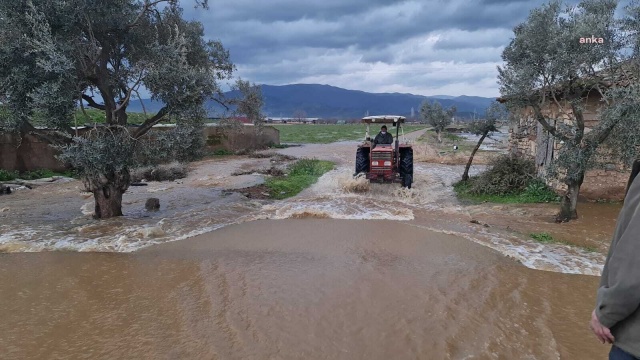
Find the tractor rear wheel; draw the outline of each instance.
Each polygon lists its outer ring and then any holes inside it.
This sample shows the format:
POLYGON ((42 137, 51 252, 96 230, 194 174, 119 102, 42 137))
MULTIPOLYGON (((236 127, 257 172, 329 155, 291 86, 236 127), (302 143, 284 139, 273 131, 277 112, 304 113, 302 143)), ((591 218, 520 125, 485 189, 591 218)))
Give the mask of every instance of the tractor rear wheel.
POLYGON ((369 172, 369 150, 371 149, 362 147, 357 149, 355 167, 355 172, 354 176, 364 172, 365 173, 369 172))
POLYGON ((402 186, 407 188, 411 188, 411 185, 413 181, 413 153, 412 148, 405 148, 400 151, 400 161, 399 172, 402 179, 402 186))

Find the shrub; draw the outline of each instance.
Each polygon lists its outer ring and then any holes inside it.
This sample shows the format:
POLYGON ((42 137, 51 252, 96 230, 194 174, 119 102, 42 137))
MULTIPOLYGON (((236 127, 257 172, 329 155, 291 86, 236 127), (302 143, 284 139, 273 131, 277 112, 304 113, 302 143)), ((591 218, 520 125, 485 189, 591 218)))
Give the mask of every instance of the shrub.
POLYGON ((220 156, 231 155, 235 154, 231 151, 223 148, 219 149, 217 149, 212 152, 214 154, 212 155, 220 156))
POLYGON ((131 176, 132 182, 139 182, 144 179, 148 181, 171 181, 187 177, 188 169, 186 165, 178 162, 172 162, 174 163, 137 168, 132 171, 131 176))
POLYGON ((485 172, 469 179, 469 186, 468 191, 470 194, 503 195, 514 194, 524 192, 527 188, 536 178, 536 170, 535 163, 531 160, 515 156, 503 155, 492 160, 490 164, 491 168, 485 172))
POLYGON ((480 202, 513 203, 533 203, 556 202, 561 198, 544 182, 536 176, 535 163, 531 160, 505 155, 493 160, 490 169, 485 172, 470 178, 467 182, 461 181, 453 185, 458 197, 480 202))
POLYGON ((0 182, 3 181, 10 181, 15 179, 18 177, 18 173, 14 171, 11 171, 0 169, 0 182))

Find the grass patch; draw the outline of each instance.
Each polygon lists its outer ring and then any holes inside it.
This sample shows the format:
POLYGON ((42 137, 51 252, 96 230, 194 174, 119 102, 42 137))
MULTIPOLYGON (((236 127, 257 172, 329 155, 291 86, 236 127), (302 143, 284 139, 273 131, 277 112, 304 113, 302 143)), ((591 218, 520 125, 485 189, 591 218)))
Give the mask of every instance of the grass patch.
POLYGON ((528 236, 537 242, 544 244, 557 244, 575 247, 577 247, 589 252, 599 252, 595 247, 575 245, 565 241, 554 238, 551 234, 544 232, 539 233, 530 233, 528 236))
MULTIPOLYGON (((78 126, 93 125, 94 123, 98 124, 102 124, 106 122, 106 117, 105 112, 95 109, 85 109, 86 115, 82 111, 81 109, 78 109, 75 114, 75 118, 78 126)), ((144 113, 139 113, 127 112, 127 122, 130 124, 142 124, 146 119, 144 113)), ((155 113, 148 113, 148 117, 152 117, 155 113)))
MULTIPOLYGON (((286 125, 270 125, 279 130, 280 134, 280 141, 286 143, 329 143, 339 141, 364 140, 366 129, 366 125, 362 124, 344 124, 340 125, 318 124, 294 124, 286 125)), ((427 128, 427 125, 408 125, 403 127, 405 134, 409 132, 415 131, 427 128)), ((379 131, 378 125, 370 127, 370 136, 374 137, 379 131)), ((389 131, 395 138, 395 128, 389 126, 389 131)))
POLYGON ((284 176, 267 179, 265 184, 269 190, 271 198, 278 199, 283 199, 297 195, 301 191, 315 183, 320 176, 329 171, 333 170, 335 165, 333 162, 314 159, 301 159, 292 164, 288 169, 288 173, 284 176))
POLYGON ((17 179, 28 180, 33 180, 58 176, 74 178, 78 177, 76 172, 69 170, 62 172, 57 172, 47 169, 43 169, 20 173, 16 171, 11 171, 0 169, 0 182, 5 181, 12 181, 17 179))
POLYGON ((442 137, 447 140, 450 141, 462 141, 466 140, 464 137, 457 135, 453 133, 445 132, 442 137))
POLYGON ((553 236, 548 233, 542 233, 532 233, 531 232, 530 237, 538 242, 545 244, 555 243, 559 243, 560 242, 553 237, 553 236))

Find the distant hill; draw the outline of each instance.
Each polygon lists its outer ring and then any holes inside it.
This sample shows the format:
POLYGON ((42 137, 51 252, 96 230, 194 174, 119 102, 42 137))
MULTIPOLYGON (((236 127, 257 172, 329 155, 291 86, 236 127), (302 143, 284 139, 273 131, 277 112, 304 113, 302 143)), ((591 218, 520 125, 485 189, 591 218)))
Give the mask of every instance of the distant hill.
MULTIPOLYGON (((328 85, 308 84, 293 84, 280 86, 262 85, 262 90, 265 101, 264 111, 268 116, 279 117, 293 117, 297 114, 303 113, 308 117, 349 119, 362 117, 367 113, 371 115, 392 114, 410 117, 413 107, 414 113, 418 117, 421 103, 426 99, 438 101, 446 108, 455 105, 458 111, 455 117, 462 118, 472 118, 475 110, 477 118, 483 116, 486 109, 495 98, 490 98, 471 96, 454 96, 440 95, 427 97, 419 95, 396 93, 372 93, 355 90, 349 90, 328 85)), ((161 103, 143 99, 145 107, 148 112, 156 112, 162 107, 161 103)), ((210 116, 215 116, 221 113, 223 109, 216 102, 211 102, 207 105, 210 116)), ((140 101, 133 101, 129 107, 131 112, 142 112, 140 101)), ((235 92, 224 94, 229 97, 238 96, 235 92)))

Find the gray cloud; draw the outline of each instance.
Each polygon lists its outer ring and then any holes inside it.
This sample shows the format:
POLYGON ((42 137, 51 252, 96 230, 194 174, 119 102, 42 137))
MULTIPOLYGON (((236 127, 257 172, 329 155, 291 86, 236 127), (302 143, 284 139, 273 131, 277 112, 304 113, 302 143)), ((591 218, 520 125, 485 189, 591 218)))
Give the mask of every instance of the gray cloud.
POLYGON ((501 64, 501 50, 509 43, 514 26, 526 19, 529 10, 543 3, 539 0, 405 0, 316 0, 310 1, 288 0, 211 0, 209 11, 194 10, 191 0, 182 0, 185 16, 203 22, 207 37, 220 40, 230 52, 233 61, 238 67, 238 75, 253 82, 269 84, 308 83, 319 83, 372 92, 409 92, 426 95, 440 94, 498 96, 496 65, 501 64))

